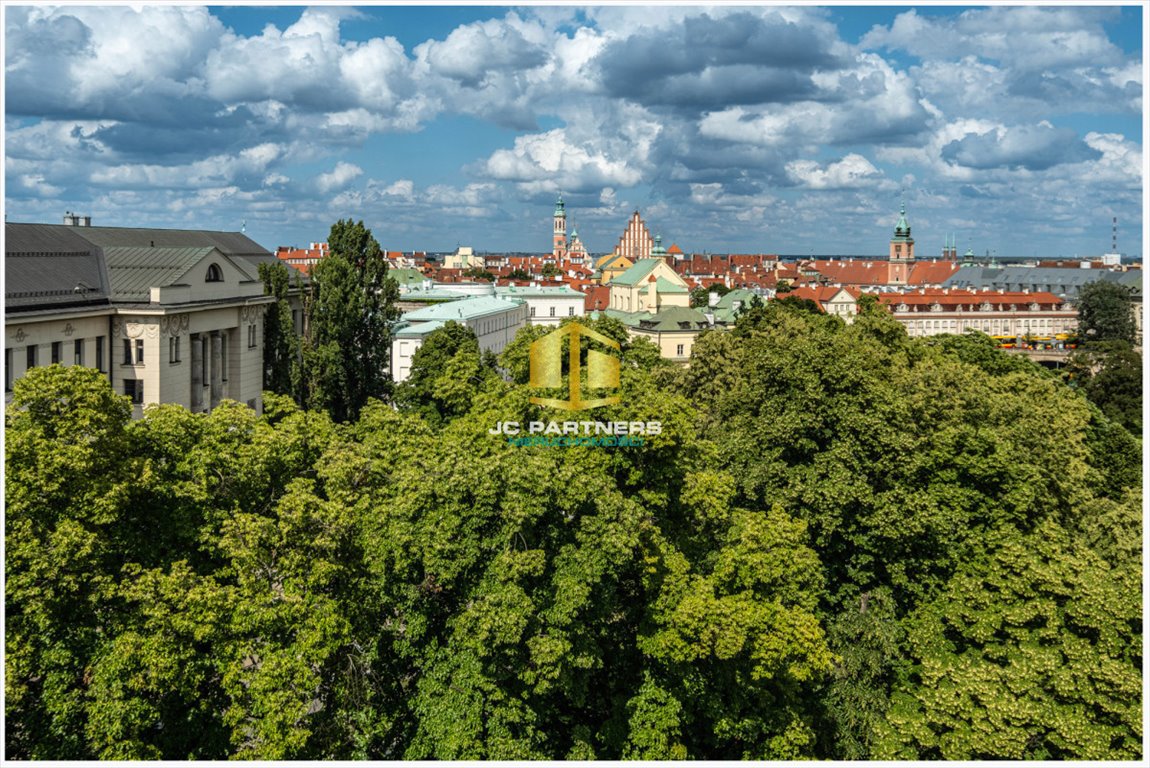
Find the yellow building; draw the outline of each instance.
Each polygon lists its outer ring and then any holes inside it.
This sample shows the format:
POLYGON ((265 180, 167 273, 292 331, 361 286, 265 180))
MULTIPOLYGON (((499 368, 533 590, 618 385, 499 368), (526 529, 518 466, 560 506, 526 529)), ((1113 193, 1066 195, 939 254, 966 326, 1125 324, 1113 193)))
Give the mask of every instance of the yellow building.
POLYGON ((686 283, 666 262, 659 258, 648 258, 640 260, 610 281, 610 309, 626 312, 648 312, 653 314, 663 307, 689 307, 689 289, 686 283))
POLYGON ((641 259, 610 282, 610 304, 606 314, 624 323, 633 337, 647 338, 658 346, 662 357, 684 363, 689 359, 697 335, 711 325, 702 311, 689 307, 689 290, 685 281, 661 258, 641 259))
POLYGON ((620 256, 615 254, 608 254, 596 260, 595 268, 599 275, 599 280, 601 284, 605 285, 609 284, 612 280, 622 274, 632 266, 634 262, 624 256, 620 256))
POLYGON ((473 268, 482 269, 485 265, 485 261, 483 257, 475 254, 472 247, 464 246, 460 246, 454 254, 447 255, 444 259, 444 268, 451 269, 459 269, 464 270, 473 268))

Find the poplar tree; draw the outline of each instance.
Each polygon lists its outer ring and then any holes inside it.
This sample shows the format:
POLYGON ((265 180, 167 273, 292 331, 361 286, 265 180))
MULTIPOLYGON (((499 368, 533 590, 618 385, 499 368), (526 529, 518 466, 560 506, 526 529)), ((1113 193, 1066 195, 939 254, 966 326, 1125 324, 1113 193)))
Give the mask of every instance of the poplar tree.
POLYGON ((293 368, 297 363, 299 344, 293 323, 291 309, 287 299, 289 284, 288 268, 283 263, 259 264, 259 275, 264 284, 265 293, 274 296, 276 300, 268 309, 264 317, 264 372, 263 385, 266 390, 280 394, 294 394, 292 383, 293 368))
POLYGON ((328 237, 329 253, 311 271, 311 288, 306 304, 307 321, 303 343, 302 399, 306 406, 325 410, 337 421, 354 420, 369 398, 387 398, 391 393, 390 360, 391 324, 399 317, 395 304, 399 294, 397 284, 387 276, 388 266, 378 243, 369 228, 348 218, 334 224, 328 237))

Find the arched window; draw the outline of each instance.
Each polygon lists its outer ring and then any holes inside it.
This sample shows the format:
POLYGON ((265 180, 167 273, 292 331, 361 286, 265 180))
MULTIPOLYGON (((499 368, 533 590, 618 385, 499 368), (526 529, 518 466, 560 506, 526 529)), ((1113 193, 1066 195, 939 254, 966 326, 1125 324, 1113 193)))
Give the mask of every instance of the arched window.
POLYGON ((223 282, 223 276, 222 271, 218 265, 213 262, 208 268, 205 280, 205 282, 223 282))

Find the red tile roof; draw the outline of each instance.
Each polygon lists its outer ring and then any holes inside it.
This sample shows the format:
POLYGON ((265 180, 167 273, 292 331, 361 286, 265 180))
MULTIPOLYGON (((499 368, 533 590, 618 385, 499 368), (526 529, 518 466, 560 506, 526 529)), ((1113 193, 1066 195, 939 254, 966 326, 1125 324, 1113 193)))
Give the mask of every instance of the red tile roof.
POLYGON ((916 261, 912 267, 907 279, 908 285, 921 286, 940 286, 960 268, 960 264, 956 261, 950 260, 941 260, 939 261, 916 261))
POLYGON ((791 296, 814 301, 825 313, 825 303, 831 300, 842 291, 846 291, 849 295, 857 301, 861 293, 858 289, 852 287, 817 285, 804 285, 795 288, 786 293, 777 294, 776 298, 783 298, 791 296))
POLYGON ((1012 306, 1018 309, 1026 309, 1032 304, 1037 304, 1041 310, 1054 310, 1063 308, 1064 301, 1052 293, 1020 291, 1010 292, 991 290, 977 291, 962 289, 921 289, 904 293, 878 293, 879 301, 897 308, 901 303, 914 310, 921 310, 937 303, 943 310, 953 311, 963 307, 977 309, 988 302, 995 311, 1009 311, 1012 306))
POLYGON ((610 302, 610 287, 608 286, 589 283, 585 288, 581 289, 585 294, 585 312, 589 312, 608 309, 610 302))

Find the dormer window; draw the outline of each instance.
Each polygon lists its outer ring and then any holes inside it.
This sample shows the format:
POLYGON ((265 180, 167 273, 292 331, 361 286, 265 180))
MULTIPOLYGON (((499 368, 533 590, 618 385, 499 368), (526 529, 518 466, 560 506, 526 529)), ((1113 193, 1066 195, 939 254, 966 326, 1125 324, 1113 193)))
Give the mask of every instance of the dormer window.
POLYGON ((208 268, 205 280, 205 282, 223 282, 223 276, 222 271, 218 264, 212 263, 208 268))

